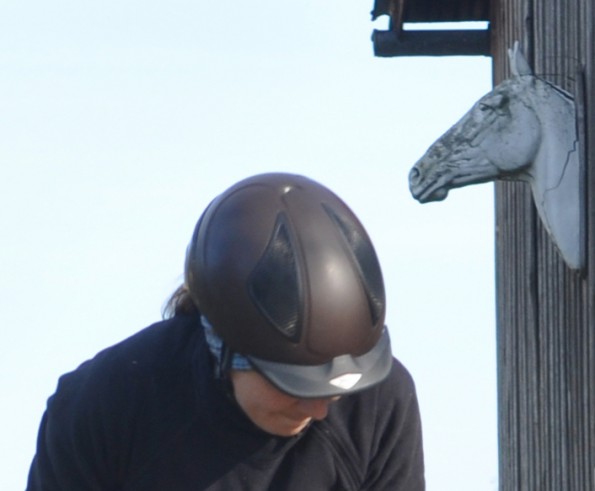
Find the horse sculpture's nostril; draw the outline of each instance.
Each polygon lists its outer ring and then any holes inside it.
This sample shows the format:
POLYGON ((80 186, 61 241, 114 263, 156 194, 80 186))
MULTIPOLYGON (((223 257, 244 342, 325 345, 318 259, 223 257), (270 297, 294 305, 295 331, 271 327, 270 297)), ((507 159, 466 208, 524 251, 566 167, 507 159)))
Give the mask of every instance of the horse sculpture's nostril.
POLYGON ((415 167, 413 167, 410 172, 409 175, 409 181, 412 185, 413 184, 419 181, 421 176, 421 174, 419 170, 415 167))

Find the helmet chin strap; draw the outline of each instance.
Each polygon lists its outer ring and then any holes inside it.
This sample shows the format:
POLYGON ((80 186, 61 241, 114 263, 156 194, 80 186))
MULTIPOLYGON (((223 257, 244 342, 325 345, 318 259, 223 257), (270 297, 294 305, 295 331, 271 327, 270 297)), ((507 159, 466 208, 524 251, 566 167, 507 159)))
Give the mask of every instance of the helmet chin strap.
POLYGON ((232 366, 233 353, 224 341, 221 346, 221 355, 216 359, 215 370, 215 378, 222 381, 230 381, 230 374, 232 366))
POLYGON ((231 374, 233 357, 233 353, 226 343, 222 343, 220 355, 219 357, 214 357, 214 377, 220 384, 223 391, 228 398, 235 403, 235 396, 233 384, 231 378, 231 374))

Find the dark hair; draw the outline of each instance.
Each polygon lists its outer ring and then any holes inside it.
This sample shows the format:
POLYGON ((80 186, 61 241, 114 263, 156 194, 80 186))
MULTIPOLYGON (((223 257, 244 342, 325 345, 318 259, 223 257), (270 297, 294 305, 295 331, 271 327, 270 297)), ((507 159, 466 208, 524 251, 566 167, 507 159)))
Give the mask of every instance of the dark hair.
POLYGON ((162 310, 162 315, 164 319, 168 319, 178 315, 186 315, 198 313, 198 309, 192 298, 186 285, 182 284, 174 291, 165 304, 162 310))

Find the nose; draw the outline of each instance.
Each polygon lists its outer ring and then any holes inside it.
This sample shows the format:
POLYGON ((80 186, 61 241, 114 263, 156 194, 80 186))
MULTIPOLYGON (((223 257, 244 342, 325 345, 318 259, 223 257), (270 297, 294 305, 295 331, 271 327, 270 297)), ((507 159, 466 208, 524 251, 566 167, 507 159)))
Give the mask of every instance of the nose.
POLYGON ((301 399, 299 402, 299 407, 302 412, 306 415, 311 418, 315 420, 322 420, 327 416, 328 412, 328 408, 331 403, 339 399, 339 397, 331 397, 333 398, 313 399, 301 399))
POLYGON ((409 177, 409 182, 411 186, 414 186, 418 184, 421 179, 421 173, 419 169, 415 166, 410 170, 409 177))

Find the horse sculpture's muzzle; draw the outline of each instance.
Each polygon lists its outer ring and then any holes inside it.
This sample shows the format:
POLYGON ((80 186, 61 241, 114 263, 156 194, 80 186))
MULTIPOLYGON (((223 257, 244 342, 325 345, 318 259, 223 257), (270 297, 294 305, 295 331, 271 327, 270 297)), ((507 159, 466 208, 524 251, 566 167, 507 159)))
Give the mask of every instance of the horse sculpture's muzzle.
POLYGON ((421 165, 423 158, 412 168, 409 174, 409 188, 413 197, 421 203, 444 200, 448 194, 448 190, 441 182, 434 180, 428 178, 421 165))

